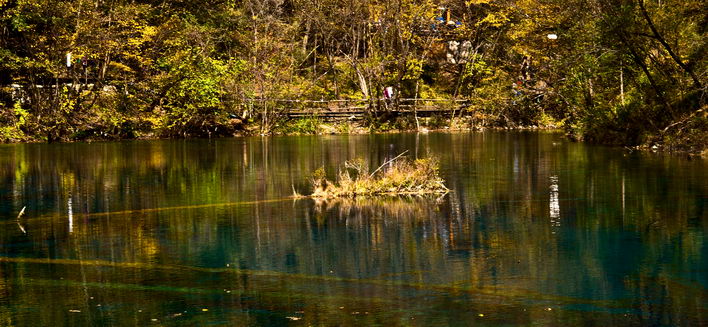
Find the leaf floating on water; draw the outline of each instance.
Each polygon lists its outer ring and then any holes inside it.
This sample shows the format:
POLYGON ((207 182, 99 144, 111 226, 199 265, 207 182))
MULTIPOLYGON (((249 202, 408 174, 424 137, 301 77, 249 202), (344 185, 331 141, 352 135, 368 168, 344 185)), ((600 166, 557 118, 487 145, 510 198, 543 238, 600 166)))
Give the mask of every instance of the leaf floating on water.
POLYGON ((80 313, 81 311, 82 310, 70 309, 69 312, 74 313, 80 313))
POLYGON ((301 317, 290 316, 286 317, 286 318, 293 321, 297 321, 302 319, 301 317))

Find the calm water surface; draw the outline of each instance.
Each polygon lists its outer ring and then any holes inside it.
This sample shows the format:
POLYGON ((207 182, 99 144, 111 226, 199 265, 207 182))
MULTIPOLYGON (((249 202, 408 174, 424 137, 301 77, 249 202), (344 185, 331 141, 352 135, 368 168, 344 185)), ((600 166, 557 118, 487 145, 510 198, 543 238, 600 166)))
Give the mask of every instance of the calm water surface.
POLYGON ((368 326, 569 325, 708 325, 708 161, 639 153, 567 142, 560 134, 527 132, 461 134, 409 134, 116 142, 112 143, 0 145, 0 319, 2 325, 364 325, 368 326), (362 158, 373 167, 406 150, 414 157, 437 157, 451 193, 439 199, 391 198, 320 202, 289 199, 294 189, 306 194, 310 172, 323 166, 332 177, 345 159, 362 158), (16 215, 26 205, 26 216, 18 221, 16 215))

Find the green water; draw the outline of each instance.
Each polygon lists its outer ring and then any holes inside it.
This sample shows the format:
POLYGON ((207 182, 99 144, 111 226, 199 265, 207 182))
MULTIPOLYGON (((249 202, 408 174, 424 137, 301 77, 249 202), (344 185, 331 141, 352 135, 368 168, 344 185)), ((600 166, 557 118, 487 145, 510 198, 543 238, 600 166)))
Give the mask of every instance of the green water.
POLYGON ((111 143, 2 145, 0 153, 0 324, 17 326, 104 325, 314 325, 411 326, 526 325, 557 326, 708 325, 708 161, 640 153, 568 142, 561 134, 528 132, 461 134, 408 134, 115 142, 111 143), (406 150, 413 157, 438 157, 450 194, 438 199, 390 198, 322 203, 288 198, 294 189, 306 194, 309 174, 322 165, 332 177, 344 160, 361 157, 373 167, 406 150), (26 206, 26 216, 17 222, 17 213, 26 206))

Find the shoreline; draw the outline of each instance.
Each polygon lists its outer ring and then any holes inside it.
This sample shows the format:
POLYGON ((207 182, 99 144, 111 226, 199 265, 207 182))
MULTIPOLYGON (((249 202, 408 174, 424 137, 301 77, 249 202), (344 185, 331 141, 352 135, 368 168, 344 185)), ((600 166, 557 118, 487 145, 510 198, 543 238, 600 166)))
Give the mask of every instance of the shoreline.
POLYGON ((343 122, 319 122, 316 127, 317 131, 286 130, 288 124, 267 134, 259 133, 260 126, 255 125, 227 134, 220 134, 213 136, 196 135, 176 136, 159 136, 153 131, 134 137, 89 137, 78 139, 63 140, 48 142, 44 140, 1 141, 0 144, 62 144, 129 141, 144 140, 210 139, 264 136, 311 136, 344 135, 384 134, 405 133, 461 133, 491 131, 539 131, 563 133, 567 139, 573 142, 580 142, 624 149, 630 152, 639 151, 649 153, 661 153, 673 155, 686 155, 692 158, 701 158, 708 159, 708 148, 701 151, 689 151, 682 149, 673 149, 665 144, 654 142, 649 144, 631 145, 595 143, 576 138, 570 135, 560 127, 554 125, 544 126, 534 126, 496 127, 473 125, 462 126, 458 121, 450 124, 448 120, 445 124, 434 127, 421 126, 419 129, 413 128, 402 129, 396 128, 379 129, 357 122, 346 121, 348 127, 345 129, 339 128, 343 122))

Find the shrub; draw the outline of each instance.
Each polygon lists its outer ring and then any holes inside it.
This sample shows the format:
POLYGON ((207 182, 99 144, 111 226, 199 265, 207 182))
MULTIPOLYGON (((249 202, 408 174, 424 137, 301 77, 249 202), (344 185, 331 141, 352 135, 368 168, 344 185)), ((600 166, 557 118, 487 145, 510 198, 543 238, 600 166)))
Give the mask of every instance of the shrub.
POLYGON ((439 174, 437 161, 433 159, 423 159, 411 160, 407 158, 396 160, 400 156, 386 162, 372 173, 367 173, 366 164, 360 159, 346 162, 344 170, 340 170, 336 183, 331 182, 325 178, 322 169, 317 170, 312 178, 313 190, 312 197, 321 198, 331 198, 384 195, 408 195, 443 194, 449 191, 439 174))

